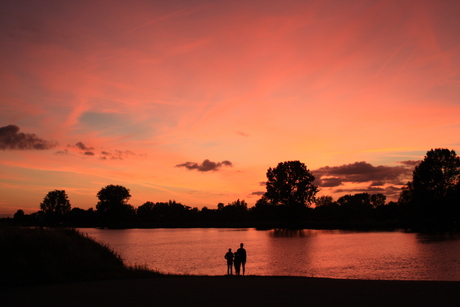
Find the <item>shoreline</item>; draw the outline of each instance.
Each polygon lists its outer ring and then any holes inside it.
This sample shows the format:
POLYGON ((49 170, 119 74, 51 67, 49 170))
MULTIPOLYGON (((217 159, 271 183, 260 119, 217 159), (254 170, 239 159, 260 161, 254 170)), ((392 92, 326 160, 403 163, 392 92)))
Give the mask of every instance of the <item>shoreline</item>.
POLYGON ((436 306, 456 306, 460 300, 460 281, 420 281, 340 279, 282 276, 187 276, 167 275, 151 278, 108 280, 31 286, 10 288, 0 290, 0 300, 7 306, 129 306, 175 305, 200 306, 301 306, 436 306))

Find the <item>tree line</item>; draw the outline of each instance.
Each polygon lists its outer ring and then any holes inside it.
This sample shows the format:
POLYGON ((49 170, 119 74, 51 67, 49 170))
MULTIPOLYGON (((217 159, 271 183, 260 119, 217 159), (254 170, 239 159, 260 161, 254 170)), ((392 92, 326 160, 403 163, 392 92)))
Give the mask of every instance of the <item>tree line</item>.
POLYGON ((413 172, 412 180, 403 188, 398 201, 386 202, 386 196, 380 193, 376 194, 362 193, 345 195, 335 200, 330 196, 315 197, 319 189, 314 183, 315 178, 305 164, 299 161, 280 162, 276 167, 267 169, 266 193, 250 209, 244 200, 237 200, 227 204, 219 203, 216 209, 190 207, 172 200, 165 202, 155 202, 147 201, 136 209, 128 203, 131 196, 129 188, 118 185, 106 185, 97 194, 98 202, 95 209, 72 208, 65 190, 56 190, 48 192, 40 205, 40 211, 26 216, 22 210, 18 210, 14 216, 14 221, 26 225, 89 227, 236 227, 281 228, 444 228, 449 229, 458 228, 460 220, 460 159, 453 150, 443 149, 431 149, 413 172))

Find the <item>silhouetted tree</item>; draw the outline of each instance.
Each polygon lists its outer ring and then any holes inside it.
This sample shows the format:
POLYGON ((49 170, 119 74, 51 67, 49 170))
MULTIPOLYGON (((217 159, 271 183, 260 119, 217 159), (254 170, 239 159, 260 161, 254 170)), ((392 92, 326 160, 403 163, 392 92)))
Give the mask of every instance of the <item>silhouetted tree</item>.
POLYGON ((154 207, 155 214, 160 218, 159 222, 178 225, 186 222, 188 216, 188 212, 192 207, 182 205, 174 200, 170 200, 166 203, 156 203, 154 207))
POLYGON ((99 201, 96 207, 97 210, 103 212, 109 211, 114 208, 120 207, 121 205, 125 205, 130 198, 130 190, 122 186, 118 185, 108 185, 101 189, 97 194, 99 201))
POLYGON ((315 178, 305 165, 299 161, 289 161, 285 162, 281 162, 274 168, 269 168, 267 172, 266 192, 263 197, 272 204, 277 205, 281 205, 287 207, 288 218, 288 222, 298 222, 303 220, 306 215, 306 208, 309 207, 314 200, 315 195, 318 191, 318 187, 312 183, 315 179, 315 178))
POLYGON ((276 168, 269 168, 267 172, 266 192, 264 196, 270 203, 291 206, 308 206, 313 202, 315 195, 318 191, 318 187, 312 183, 315 178, 307 168, 305 164, 298 161, 288 161, 286 162, 280 162, 276 168))
POLYGON ((233 208, 237 211, 243 212, 247 212, 248 209, 247 204, 244 200, 239 200, 239 199, 233 202, 228 204, 225 208, 233 208))
POLYGON ((135 210, 132 206, 126 203, 131 198, 130 190, 122 186, 118 185, 108 185, 101 189, 97 194, 99 201, 96 206, 96 209, 102 220, 104 226, 113 227, 120 227, 124 223, 125 223, 135 214, 135 210))
POLYGON ((403 207, 399 203, 392 201, 387 204, 378 206, 375 208, 376 213, 375 214, 376 219, 380 222, 384 222, 387 227, 393 227, 402 226, 400 224, 403 220, 403 207))
POLYGON ((386 197, 384 194, 378 193, 376 194, 374 194, 370 195, 370 202, 372 206, 374 209, 380 206, 384 206, 386 202, 386 197))
POLYGON ((332 196, 321 196, 316 198, 315 197, 314 220, 316 222, 325 223, 331 225, 336 225, 340 221, 341 215, 340 208, 337 202, 333 200, 332 196))
MULTIPOLYGON (((24 210, 20 209, 14 214, 13 223, 23 226, 37 226, 39 225, 39 221, 37 219, 38 213, 26 214, 25 214, 24 210)), ((43 211, 39 211, 39 213, 43 216, 42 225, 44 222, 44 215, 43 211)))
POLYGON ((189 207, 179 203, 174 200, 171 200, 167 202, 158 202, 154 204, 153 202, 147 202, 145 203, 137 209, 137 215, 140 221, 147 223, 160 224, 164 226, 181 226, 192 223, 197 221, 198 209, 189 207))
POLYGON ((315 199, 315 207, 314 211, 315 221, 320 222, 325 222, 331 225, 336 225, 341 219, 341 209, 336 201, 335 202, 331 196, 322 196, 315 199))
POLYGON ((69 213, 71 209, 71 205, 68 199, 67 193, 63 190, 55 190, 47 193, 43 201, 40 205, 40 209, 44 212, 45 216, 45 220, 47 224, 51 224, 53 225, 57 223, 63 222, 64 217, 69 213))
POLYGON ((327 206, 333 203, 333 198, 330 196, 322 196, 315 198, 315 205, 316 207, 327 206))
POLYGON ((218 212, 220 215, 220 221, 227 223, 231 223, 234 225, 242 225, 247 221, 248 213, 247 203, 243 200, 237 200, 227 205, 228 206, 218 207, 218 212))
POLYGON ((95 213, 93 208, 88 208, 90 209, 86 210, 79 208, 72 208, 72 209, 69 214, 69 222, 71 226, 76 227, 93 227, 97 226, 96 221, 95 213))
POLYGON ((420 164, 415 168, 412 179, 403 190, 400 196, 400 203, 409 207, 409 211, 413 214, 417 222, 427 225, 432 224, 440 225, 446 223, 453 224, 459 221, 460 205, 460 159, 453 150, 443 149, 433 149, 428 152, 420 164))
POLYGON ((347 222, 355 223, 370 219, 371 217, 373 207, 372 207, 370 194, 366 193, 360 193, 352 195, 345 195, 336 200, 340 207, 342 215, 342 221, 347 222))
POLYGON ((25 218, 25 214, 23 210, 21 209, 19 209, 14 215, 14 220, 15 222, 20 224, 23 223, 23 222, 25 218))
POLYGON ((341 197, 337 200, 340 206, 348 208, 352 210, 357 210, 368 209, 372 208, 370 197, 371 196, 367 193, 360 193, 352 195, 348 194, 341 197))
POLYGON ((264 197, 263 197, 257 201, 254 207, 251 208, 250 211, 254 221, 259 225, 263 227, 276 227, 279 223, 283 222, 286 215, 286 208, 278 205, 274 205, 270 202, 264 197))
POLYGON ((138 219, 142 222, 150 223, 154 222, 155 218, 155 213, 154 208, 155 204, 151 201, 147 201, 142 205, 137 208, 137 213, 138 219))
POLYGON ((216 216, 216 209, 210 209, 205 206, 204 206, 198 214, 199 215, 199 219, 202 224, 207 226, 212 225, 214 225, 216 222, 217 217, 216 216))

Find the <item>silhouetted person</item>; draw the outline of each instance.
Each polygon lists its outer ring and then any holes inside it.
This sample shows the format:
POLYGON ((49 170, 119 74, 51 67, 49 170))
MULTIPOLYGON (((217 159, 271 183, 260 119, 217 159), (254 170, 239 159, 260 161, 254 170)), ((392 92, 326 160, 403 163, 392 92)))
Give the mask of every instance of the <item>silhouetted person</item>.
POLYGON ((232 270, 234 255, 231 250, 231 248, 230 247, 228 251, 225 255, 224 258, 227 259, 227 273, 228 275, 232 275, 232 270))
MULTIPOLYGON (((237 251, 236 254, 238 254, 238 257, 243 270, 243 275, 245 275, 245 265, 247 256, 246 251, 243 247, 245 245, 242 243, 241 242, 240 247, 237 251)), ((239 267, 238 270, 239 271, 239 267)), ((237 273, 239 274, 239 272, 237 273)))
POLYGON ((237 250, 237 252, 234 253, 234 261, 235 273, 236 275, 240 275, 241 260, 241 256, 240 255, 237 250))

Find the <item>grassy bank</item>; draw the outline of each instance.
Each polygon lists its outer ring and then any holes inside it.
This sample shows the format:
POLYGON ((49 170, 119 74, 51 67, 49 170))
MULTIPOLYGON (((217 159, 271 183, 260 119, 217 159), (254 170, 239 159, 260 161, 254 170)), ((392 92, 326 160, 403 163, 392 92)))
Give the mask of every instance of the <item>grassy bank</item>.
POLYGON ((0 286, 14 286, 92 280, 115 279, 158 276, 160 274, 140 268, 133 268, 125 266, 121 258, 106 246, 102 245, 73 229, 48 229, 13 227, 0 227, 0 267, 1 275, 0 286))

